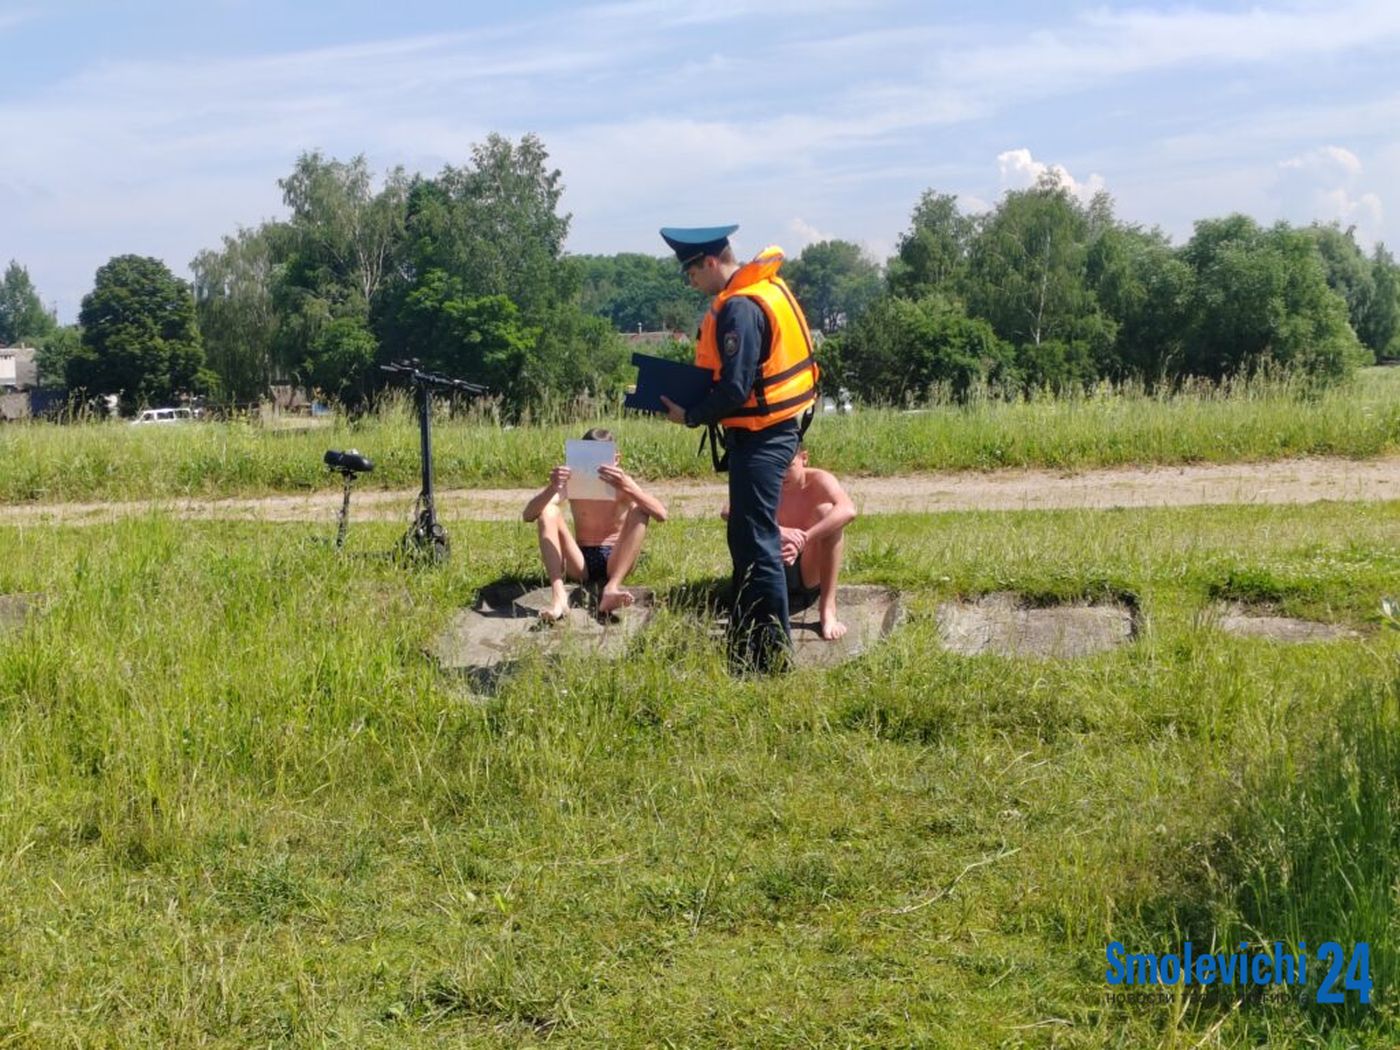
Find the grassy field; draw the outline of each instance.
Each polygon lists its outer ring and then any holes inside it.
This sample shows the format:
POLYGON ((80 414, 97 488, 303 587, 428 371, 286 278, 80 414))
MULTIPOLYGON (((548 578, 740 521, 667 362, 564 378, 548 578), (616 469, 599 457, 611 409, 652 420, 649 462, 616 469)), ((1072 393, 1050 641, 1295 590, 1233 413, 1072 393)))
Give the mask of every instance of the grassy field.
MULTIPOLYGON (((917 413, 875 411, 819 418, 807 437, 817 461, 844 474, 882 474, 1040 466, 1072 469, 1114 465, 1267 460, 1303 455, 1374 457, 1400 449, 1400 369, 1372 368, 1345 387, 1314 396, 1288 382, 1260 381, 1166 397, 1104 390, 1075 398, 1046 398, 1010 403, 983 398, 961 407, 945 406, 917 413)), ((120 421, 60 427, 40 423, 0 427, 0 502, 63 501, 269 494, 335 487, 335 479, 320 463, 326 448, 358 447, 377 463, 367 485, 394 489, 418 486, 418 430, 408 405, 401 402, 369 418, 308 430, 274 430, 244 423, 132 427, 120 421)), ((442 420, 434 429, 436 476, 441 486, 539 484, 561 458, 564 439, 581 433, 581 424, 503 428, 489 421, 442 420)), ((695 455, 699 434, 652 418, 602 419, 618 431, 627 465, 642 478, 712 477, 709 457, 695 455)))
MULTIPOLYGON (((371 555, 397 540, 398 526, 357 525, 347 557, 336 557, 320 528, 244 523, 181 524, 161 516, 83 528, 1 529, 0 591, 46 595, 25 628, 0 640, 0 1046, 668 1046, 1393 1047, 1400 1036, 1400 644, 1369 620, 1384 594, 1400 594, 1400 504, 880 517, 856 522, 849 537, 849 579, 906 589, 912 618, 892 639, 852 664, 775 681, 731 681, 692 613, 673 607, 623 663, 530 664, 486 701, 431 665, 422 647, 484 582, 532 570, 533 534, 512 524, 454 525, 454 561, 438 571, 408 571, 371 555), (1152 994, 1108 989, 1103 950, 1116 937, 1136 951, 1296 939, 1371 943, 1375 1005, 1319 1008, 1309 994, 1152 994), (1039 598, 1130 595, 1143 617, 1137 640, 1112 654, 1068 662, 953 657, 938 648, 932 610, 944 598, 1007 588, 1039 598), (1222 597, 1363 627, 1361 640, 1290 647, 1220 635, 1200 614, 1222 597)), ((674 522, 657 529, 637 582, 666 591, 720 576, 724 541, 716 522, 674 522)))

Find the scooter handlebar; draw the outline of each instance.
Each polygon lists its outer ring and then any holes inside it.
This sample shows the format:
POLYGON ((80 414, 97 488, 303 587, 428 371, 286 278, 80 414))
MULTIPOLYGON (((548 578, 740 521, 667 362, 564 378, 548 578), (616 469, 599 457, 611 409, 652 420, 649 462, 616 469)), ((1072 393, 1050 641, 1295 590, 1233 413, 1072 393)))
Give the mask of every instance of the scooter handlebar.
POLYGON ((483 385, 419 369, 417 361, 402 361, 379 365, 380 370, 395 375, 403 376, 415 384, 453 390, 473 394, 485 394, 489 392, 489 388, 483 385))

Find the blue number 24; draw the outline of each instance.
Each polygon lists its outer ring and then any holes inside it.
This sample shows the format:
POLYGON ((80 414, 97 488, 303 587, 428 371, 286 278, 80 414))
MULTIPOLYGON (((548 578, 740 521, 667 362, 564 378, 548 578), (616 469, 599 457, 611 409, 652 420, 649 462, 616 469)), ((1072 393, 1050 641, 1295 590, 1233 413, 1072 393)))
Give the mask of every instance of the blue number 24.
MULTIPOLYGON (((1341 975, 1346 958, 1345 952, 1337 942, 1328 941, 1319 946, 1317 960, 1329 959, 1330 963, 1325 977, 1317 993, 1316 1002, 1323 1004, 1341 1004, 1344 1000, 1343 993, 1333 990, 1336 981, 1341 975)), ((1372 985, 1369 972, 1369 943, 1359 942, 1354 949, 1343 984, 1346 989, 1360 992, 1359 1003, 1369 1004, 1372 985)))

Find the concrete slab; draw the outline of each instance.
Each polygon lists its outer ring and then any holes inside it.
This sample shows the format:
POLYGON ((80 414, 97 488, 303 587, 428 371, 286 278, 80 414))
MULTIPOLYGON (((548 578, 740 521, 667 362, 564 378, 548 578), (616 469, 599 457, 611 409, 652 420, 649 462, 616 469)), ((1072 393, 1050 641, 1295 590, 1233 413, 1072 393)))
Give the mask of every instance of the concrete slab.
POLYGON ((854 658, 888 635, 903 622, 906 610, 899 592, 881 586, 863 585, 837 587, 837 616, 847 627, 847 634, 839 640, 829 642, 821 638, 818 612, 815 603, 809 608, 790 615, 797 667, 802 668, 828 668, 854 658))
POLYGON ((0 594, 0 633, 7 633, 20 630, 29 615, 37 610, 42 600, 42 595, 18 593, 16 594, 0 594))
POLYGON ((538 613, 549 605, 550 593, 548 587, 533 587, 523 584, 501 584, 484 588, 471 608, 459 611, 430 646, 430 652, 445 670, 483 671, 535 652, 549 653, 580 652, 611 658, 622 652, 628 642, 649 620, 653 611, 653 594, 645 588, 630 588, 637 601, 610 618, 600 619, 593 610, 592 600, 582 587, 571 588, 568 618, 554 625, 542 622, 538 613))
POLYGON ((1219 603, 1209 611, 1209 620, 1219 629, 1235 636, 1263 638, 1290 644, 1333 641, 1359 638, 1361 633, 1347 626, 1276 615, 1266 610, 1234 603, 1219 603))
POLYGON ((1001 592, 984 595, 973 601, 943 603, 935 615, 944 647, 967 657, 989 652, 1004 656, 1030 656, 1067 659, 1109 650, 1131 641, 1135 628, 1133 611, 1123 603, 1079 603, 1031 608, 1018 594, 1001 592))
MULTIPOLYGON (((466 673, 479 690, 490 692, 514 663, 533 653, 590 655, 603 659, 616 658, 651 619, 657 598, 648 588, 631 588, 637 602, 604 622, 592 611, 592 600, 582 587, 571 588, 568 619, 552 626, 541 623, 539 613, 549 603, 550 589, 522 584, 498 584, 483 589, 473 607, 457 612, 428 649, 443 669, 466 673)), ((826 668, 853 658, 892 631, 903 619, 906 611, 898 592, 879 586, 843 586, 838 589, 838 611, 848 630, 844 637, 831 643, 821 638, 816 606, 791 616, 798 668, 826 668)), ((711 623, 710 637, 723 637, 725 619, 722 615, 711 623)))

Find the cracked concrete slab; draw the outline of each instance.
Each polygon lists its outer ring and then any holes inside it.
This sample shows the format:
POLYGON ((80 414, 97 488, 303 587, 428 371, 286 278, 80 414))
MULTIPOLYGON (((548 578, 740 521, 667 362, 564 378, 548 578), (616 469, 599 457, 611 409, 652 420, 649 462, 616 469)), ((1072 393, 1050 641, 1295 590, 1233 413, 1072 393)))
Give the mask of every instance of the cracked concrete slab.
POLYGON ((972 601, 943 603, 935 615, 944 647, 967 657, 991 652, 1003 656, 1030 656, 1066 659, 1107 651, 1130 642, 1135 631, 1134 611, 1122 603, 1077 603, 1040 607, 1029 606, 1018 594, 1003 592, 984 595, 972 601))
MULTIPOLYGON (((580 654, 605 659, 615 659, 650 621, 659 601, 652 590, 631 587, 636 603, 603 620, 593 613, 591 600, 582 587, 571 588, 569 614, 562 623, 543 625, 538 615, 549 603, 549 588, 509 582, 484 588, 471 608, 459 610, 429 646, 429 652, 443 669, 462 672, 487 691, 519 661, 531 655, 580 654)), ((847 627, 845 636, 835 641, 822 640, 816 606, 794 613, 791 619, 798 668, 827 668, 858 656, 901 624, 906 610, 898 592, 880 586, 843 586, 838 589, 838 614, 847 627)), ((724 617, 712 621, 710 637, 723 637, 724 617)))
POLYGON ((1263 638, 1290 644, 1333 641, 1359 638, 1361 633, 1347 626, 1273 614, 1267 610, 1235 603, 1219 603, 1209 611, 1209 622, 1224 632, 1241 637, 1263 638))

